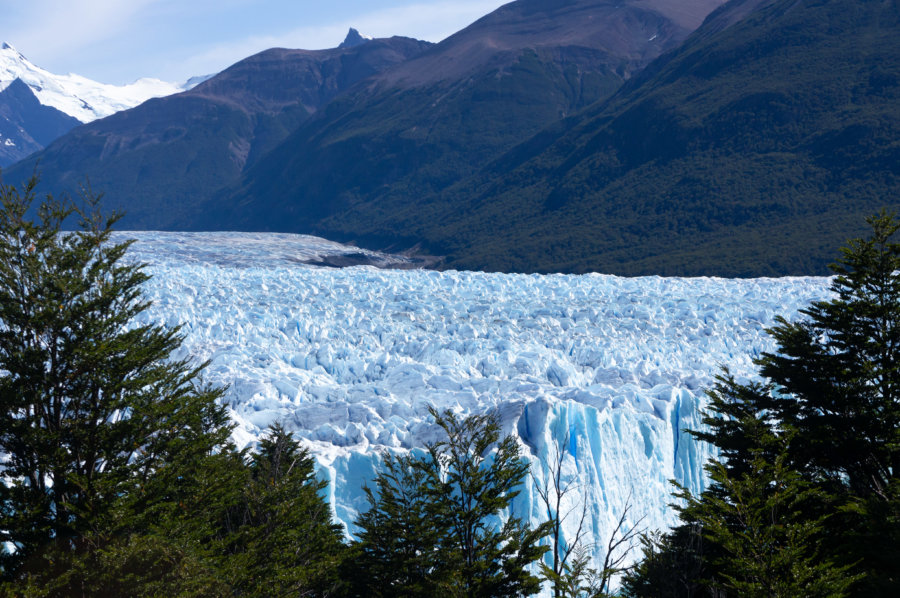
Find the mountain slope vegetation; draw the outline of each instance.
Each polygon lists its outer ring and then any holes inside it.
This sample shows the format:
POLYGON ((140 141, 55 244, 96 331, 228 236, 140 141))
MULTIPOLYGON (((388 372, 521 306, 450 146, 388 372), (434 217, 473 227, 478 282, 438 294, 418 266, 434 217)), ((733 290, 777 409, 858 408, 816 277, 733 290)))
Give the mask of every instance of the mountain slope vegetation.
POLYGON ((661 53, 680 44, 720 0, 696 0, 679 3, 669 0, 615 2, 608 0, 520 0, 504 6, 417 57, 380 74, 334 102, 289 137, 247 173, 239 187, 230 193, 217 194, 198 220, 204 229, 231 228, 313 232, 354 238, 355 230, 323 226, 323 219, 354 214, 381 225, 391 221, 392 215, 476 172, 482 166, 559 119, 615 92, 629 78, 661 53))
POLYGON ((884 206, 897 207, 900 178, 900 15, 896 0, 781 0, 765 2, 732 2, 715 13, 679 50, 658 60, 607 102, 602 102, 544 132, 445 193, 420 200, 415 207, 385 222, 363 213, 331 218, 330 228, 359 234, 386 229, 427 239, 430 250, 448 255, 449 266, 465 268, 581 272, 595 270, 619 274, 714 275, 732 276, 824 273, 841 239, 859 234, 865 216, 884 206))

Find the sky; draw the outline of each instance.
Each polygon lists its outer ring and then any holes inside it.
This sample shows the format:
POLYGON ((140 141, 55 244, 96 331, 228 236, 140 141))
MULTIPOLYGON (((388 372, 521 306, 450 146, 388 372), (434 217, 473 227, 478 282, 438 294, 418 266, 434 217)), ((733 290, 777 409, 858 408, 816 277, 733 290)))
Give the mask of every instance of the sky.
POLYGON ((34 64, 58 74, 76 73, 104 83, 125 84, 146 76, 179 83, 191 77, 215 73, 248 56, 271 47, 314 49, 337 47, 351 26, 372 37, 406 36, 438 42, 510 0, 14 0, 0 0, 0 41, 7 41, 34 64))

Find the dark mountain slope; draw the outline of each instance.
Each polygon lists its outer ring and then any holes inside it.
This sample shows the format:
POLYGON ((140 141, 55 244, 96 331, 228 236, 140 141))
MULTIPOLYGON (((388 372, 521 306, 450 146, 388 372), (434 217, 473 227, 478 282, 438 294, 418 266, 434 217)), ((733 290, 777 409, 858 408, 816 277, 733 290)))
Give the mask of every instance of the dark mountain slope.
POLYGON ((312 232, 366 241, 396 241, 407 236, 397 228, 383 240, 377 232, 393 222, 393 215, 472 174, 485 164, 560 118, 613 93, 630 76, 667 49, 677 46, 721 0, 520 0, 504 6, 416 58, 380 74, 335 101, 290 136, 248 172, 240 187, 229 194, 217 194, 197 222, 204 228, 230 228, 312 232), (335 216, 325 227, 322 219, 335 216), (363 239, 358 222, 366 229, 363 239))
POLYGON ((17 78, 0 93, 0 167, 8 166, 43 148, 53 140, 81 123, 76 119, 54 108, 42 105, 28 86, 17 78))
POLYGON ((772 0, 765 2, 733 2, 718 11, 679 50, 651 65, 608 102, 600 103, 519 146, 475 176, 445 192, 421 198, 415 206, 394 214, 388 224, 367 227, 364 217, 336 215, 321 226, 359 235, 402 235, 425 240, 427 249, 448 255, 447 266, 504 270, 583 272, 593 270, 622 274, 717 275, 819 274, 834 257, 833 248, 862 231, 864 217, 883 206, 900 208, 900 8, 896 0, 772 0))
POLYGON ((153 100, 82 127, 56 141, 44 151, 10 169, 5 178, 13 183, 27 177, 39 160, 44 188, 56 192, 75 189, 88 177, 93 188, 105 191, 107 207, 124 209, 128 214, 122 225, 138 228, 183 228, 183 215, 216 189, 236 179, 245 168, 287 136, 328 101, 361 80, 424 51, 430 43, 404 38, 374 40, 348 48, 318 51, 272 49, 243 60, 188 92, 153 100))

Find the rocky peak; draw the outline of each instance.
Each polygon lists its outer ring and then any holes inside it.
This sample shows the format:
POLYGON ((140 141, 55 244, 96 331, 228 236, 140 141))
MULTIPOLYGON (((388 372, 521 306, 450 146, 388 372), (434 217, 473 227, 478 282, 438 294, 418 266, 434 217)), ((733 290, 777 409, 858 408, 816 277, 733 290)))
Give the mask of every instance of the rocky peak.
POLYGON ((371 40, 371 38, 360 34, 359 31, 354 28, 350 28, 345 40, 339 45, 339 48, 348 48, 360 45, 371 40))

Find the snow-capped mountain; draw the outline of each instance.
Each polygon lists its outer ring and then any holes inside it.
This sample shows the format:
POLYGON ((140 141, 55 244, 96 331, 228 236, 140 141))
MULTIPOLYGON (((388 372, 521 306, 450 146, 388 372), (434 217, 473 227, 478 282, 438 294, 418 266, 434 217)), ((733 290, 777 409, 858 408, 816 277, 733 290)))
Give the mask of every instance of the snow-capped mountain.
POLYGON ((0 167, 5 167, 41 149, 57 138, 81 123, 77 119, 58 110, 40 103, 29 86, 19 79, 16 79, 0 92, 0 167))
POLYGON ((0 90, 6 89, 17 78, 29 86, 41 104, 54 108, 84 123, 89 122, 138 105, 151 98, 174 94, 187 89, 186 85, 180 85, 151 78, 142 78, 128 85, 120 86, 101 83, 76 74, 57 75, 35 65, 8 43, 4 42, 0 47, 0 90))
POLYGON ((193 77, 181 85, 150 78, 142 78, 128 85, 119 86, 100 83, 75 74, 57 75, 35 65, 7 42, 0 44, 0 167, 6 167, 43 148, 79 124, 90 122, 136 106, 151 98, 165 96, 188 90, 209 79, 212 75, 193 77))
MULTIPOLYGON (((765 331, 777 313, 793 319, 800 308, 829 295, 826 278, 735 279, 498 274, 494 273, 379 270, 369 267, 325 269, 302 265, 329 256, 362 251, 306 236, 276 234, 126 232, 117 238, 138 238, 129 255, 148 264, 153 275, 145 290, 153 305, 138 321, 184 327, 185 343, 177 356, 210 361, 204 377, 213 384, 229 386, 223 399, 236 425, 233 438, 242 446, 254 443, 270 424, 281 421, 315 456, 336 518, 353 534, 355 518, 367 505, 362 485, 372 479, 385 451, 406 453, 440 437, 427 408, 452 409, 459 415, 488 412, 499 415, 504 431, 516 436, 537 480, 547 480, 549 463, 563 452, 563 482, 575 488, 567 508, 587 504, 588 543, 600 566, 604 547, 629 499, 633 508, 625 525, 660 529, 673 522, 670 478, 697 493, 705 487, 704 463, 711 451, 683 431, 700 427, 704 393, 724 365, 739 379, 756 376, 752 358, 775 347, 765 331)), ((532 479, 513 504, 516 514, 535 525, 546 517, 532 479)), ((563 524, 570 539, 578 516, 563 524)))

